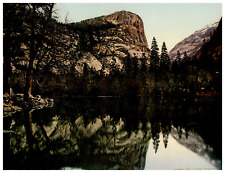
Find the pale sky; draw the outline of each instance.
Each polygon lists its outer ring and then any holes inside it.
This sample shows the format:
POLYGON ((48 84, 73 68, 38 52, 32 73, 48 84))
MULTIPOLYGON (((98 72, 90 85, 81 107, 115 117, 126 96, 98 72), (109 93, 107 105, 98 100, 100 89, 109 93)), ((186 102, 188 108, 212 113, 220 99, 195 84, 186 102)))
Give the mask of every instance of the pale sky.
POLYGON ((219 19, 222 15, 222 3, 160 3, 82 3, 59 3, 56 7, 58 11, 59 20, 64 23, 66 14, 68 13, 69 22, 79 22, 79 21, 113 13, 114 12, 124 10, 137 14, 142 18, 144 25, 145 32, 148 42, 149 47, 151 47, 152 38, 155 37, 157 41, 160 51, 164 40, 166 44, 168 51, 171 49, 179 42, 196 31, 197 30, 201 29, 207 25, 213 23, 219 19))

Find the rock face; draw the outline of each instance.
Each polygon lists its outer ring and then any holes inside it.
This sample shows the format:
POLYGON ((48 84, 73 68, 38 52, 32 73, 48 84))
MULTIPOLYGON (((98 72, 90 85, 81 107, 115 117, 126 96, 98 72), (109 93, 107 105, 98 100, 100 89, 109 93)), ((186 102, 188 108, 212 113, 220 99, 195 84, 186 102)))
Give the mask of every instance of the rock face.
POLYGON ((136 45, 143 45, 147 47, 148 47, 146 37, 144 33, 144 27, 142 19, 137 15, 129 12, 123 11, 119 11, 121 12, 116 12, 110 15, 103 17, 103 18, 109 22, 111 22, 115 21, 120 25, 122 25, 125 29, 127 26, 127 30, 129 31, 129 33, 133 38, 136 45))
POLYGON ((181 58, 183 58, 184 52, 186 51, 188 56, 191 57, 197 53, 203 45, 204 44, 210 39, 210 36, 214 31, 217 27, 219 23, 219 20, 214 23, 210 25, 208 25, 202 29, 199 30, 194 33, 177 44, 175 46, 169 53, 169 54, 171 61, 174 61, 176 58, 177 52, 178 50, 181 54, 181 58))
MULTIPOLYGON (((46 56, 40 61, 36 60, 34 63, 34 68, 38 68, 40 70, 45 70, 46 67, 53 73, 57 75, 64 74, 72 72, 83 73, 84 63, 89 68, 98 73, 102 72, 108 74, 113 70, 117 70, 121 71, 123 68, 125 59, 129 57, 133 58, 136 57, 139 59, 139 63, 141 63, 140 59, 143 58, 147 59, 147 63, 150 63, 150 52, 144 31, 144 28, 142 20, 138 15, 125 11, 121 11, 108 15, 86 20, 76 23, 65 24, 55 23, 55 30, 52 39, 55 45, 53 49, 48 52, 48 48, 46 45, 46 50, 41 50, 40 55, 46 56)), ((20 48, 24 50, 26 58, 20 57, 16 57, 16 61, 12 64, 13 73, 20 73, 22 69, 26 69, 29 52, 26 52, 26 45, 24 45, 20 48)))
POLYGON ((72 24, 72 28, 79 33, 79 41, 81 56, 78 55, 78 62, 75 66, 75 68, 78 72, 82 73, 83 64, 87 62, 88 67, 96 71, 100 71, 101 69, 104 73, 109 74, 112 69, 122 70, 124 63, 124 59, 129 56, 132 58, 136 57, 140 59, 141 57, 149 58, 150 54, 144 30, 143 22, 139 16, 130 12, 124 11, 119 11, 121 12, 116 12, 110 15, 83 21, 78 23, 72 24))

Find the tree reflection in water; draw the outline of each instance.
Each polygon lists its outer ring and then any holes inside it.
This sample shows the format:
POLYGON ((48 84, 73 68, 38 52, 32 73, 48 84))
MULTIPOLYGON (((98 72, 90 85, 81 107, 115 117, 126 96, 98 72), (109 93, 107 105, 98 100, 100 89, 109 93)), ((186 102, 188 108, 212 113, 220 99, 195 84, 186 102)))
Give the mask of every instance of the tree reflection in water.
POLYGON ((154 98, 71 98, 61 98, 56 100, 54 108, 48 108, 31 112, 26 110, 12 117, 4 118, 4 129, 9 131, 4 134, 4 151, 7 150, 4 154, 4 169, 56 169, 71 168, 94 169, 145 169, 146 153, 148 149, 149 140, 152 139, 154 149, 157 154, 159 142, 163 142, 165 149, 169 142, 168 135, 175 131, 178 136, 178 140, 184 137, 188 139, 190 133, 194 133, 201 136, 205 145, 212 149, 210 156, 221 160, 222 156, 222 124, 220 124, 222 117, 222 107, 220 107, 221 98, 214 98, 211 100, 193 100, 173 98, 162 99, 154 98), (163 134, 163 141, 159 141, 160 134, 163 134))

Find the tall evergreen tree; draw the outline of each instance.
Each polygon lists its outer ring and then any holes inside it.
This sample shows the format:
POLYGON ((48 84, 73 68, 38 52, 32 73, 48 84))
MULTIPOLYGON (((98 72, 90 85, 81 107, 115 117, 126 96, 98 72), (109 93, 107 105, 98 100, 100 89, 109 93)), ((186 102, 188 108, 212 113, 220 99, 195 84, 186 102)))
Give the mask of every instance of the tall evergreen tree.
POLYGON ((130 56, 129 54, 125 60, 125 74, 126 78, 130 79, 131 77, 132 79, 132 61, 130 56))
POLYGON ((141 62, 141 67, 140 71, 141 73, 145 73, 147 69, 147 60, 144 53, 143 54, 143 55, 141 59, 140 58, 141 62))
POLYGON ((169 66, 169 62, 170 62, 168 54, 167 49, 165 42, 164 41, 162 47, 161 51, 160 62, 160 66, 162 66, 164 68, 169 66))
POLYGON ((186 61, 184 62, 188 61, 189 58, 186 51, 185 50, 184 55, 183 61, 186 61))
POLYGON ((138 71, 138 60, 136 56, 135 56, 132 61, 133 61, 132 64, 132 70, 133 78, 135 79, 137 77, 138 71))
POLYGON ((181 55, 179 51, 177 51, 176 61, 177 65, 180 65, 181 61, 181 55))
POLYGON ((158 69, 159 67, 159 50, 156 39, 155 38, 154 36, 153 38, 151 48, 151 67, 149 68, 158 69))

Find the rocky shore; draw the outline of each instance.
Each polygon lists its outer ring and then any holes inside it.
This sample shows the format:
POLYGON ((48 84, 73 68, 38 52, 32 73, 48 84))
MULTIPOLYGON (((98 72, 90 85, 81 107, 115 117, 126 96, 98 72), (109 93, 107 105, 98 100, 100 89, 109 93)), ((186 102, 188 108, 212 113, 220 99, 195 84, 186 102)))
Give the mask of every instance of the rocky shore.
POLYGON ((14 93, 10 95, 7 93, 6 92, 3 96, 3 115, 5 116, 9 116, 17 112, 23 111, 22 110, 23 104, 24 104, 26 108, 35 109, 41 109, 45 107, 52 107, 54 104, 54 100, 50 98, 43 98, 39 95, 35 96, 31 96, 29 102, 25 103, 24 100, 24 94, 17 93, 17 94, 14 93))

